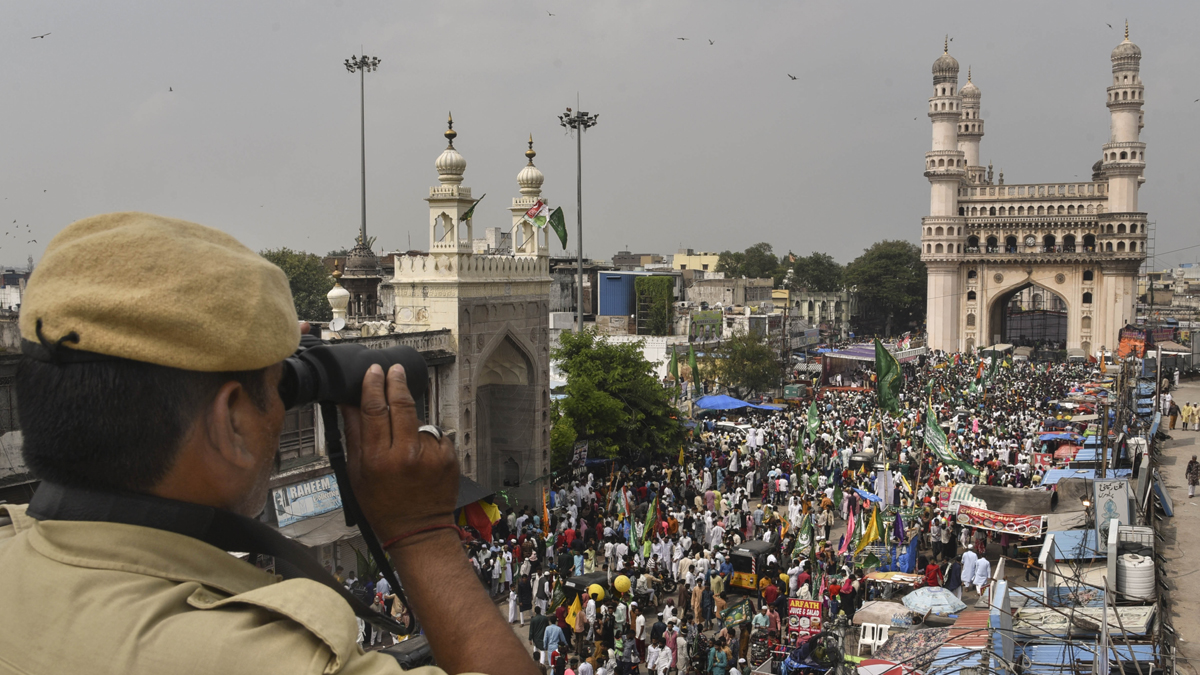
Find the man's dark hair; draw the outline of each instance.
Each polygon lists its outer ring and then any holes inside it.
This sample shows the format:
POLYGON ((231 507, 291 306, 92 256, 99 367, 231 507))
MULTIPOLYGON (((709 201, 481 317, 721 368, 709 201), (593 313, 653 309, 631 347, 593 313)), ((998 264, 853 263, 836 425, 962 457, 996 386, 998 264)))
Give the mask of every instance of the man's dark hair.
POLYGON ((14 381, 26 463, 38 478, 68 486, 96 489, 146 491, 163 479, 172 466, 185 437, 200 412, 225 383, 232 380, 240 382, 259 409, 266 410, 268 399, 265 370, 216 373, 196 372, 122 359, 56 365, 25 357, 19 367, 14 381))

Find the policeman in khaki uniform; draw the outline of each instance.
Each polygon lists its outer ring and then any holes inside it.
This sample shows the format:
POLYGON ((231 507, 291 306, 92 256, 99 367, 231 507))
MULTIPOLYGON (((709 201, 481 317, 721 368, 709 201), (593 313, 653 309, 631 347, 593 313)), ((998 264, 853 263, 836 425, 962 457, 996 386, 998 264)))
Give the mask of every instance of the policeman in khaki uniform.
MULTIPOLYGON (((213 673, 351 674, 404 672, 390 656, 364 652, 358 644, 354 612, 333 585, 309 578, 271 575, 196 537, 217 515, 254 518, 262 511, 285 412, 278 391, 282 360, 294 353, 301 333, 284 273, 226 234, 196 224, 139 213, 117 213, 77 221, 54 238, 28 284, 20 319, 25 358, 16 382, 26 462, 43 482, 30 505, 0 505, 0 672, 27 675, 213 673), (65 496, 82 494, 112 509, 82 516, 65 496)), ((420 668, 422 675, 450 672, 536 673, 538 669, 474 576, 451 520, 459 477, 452 441, 420 430, 402 367, 373 367, 364 380, 361 406, 343 408, 351 480, 364 514, 387 549, 441 668, 420 668)))

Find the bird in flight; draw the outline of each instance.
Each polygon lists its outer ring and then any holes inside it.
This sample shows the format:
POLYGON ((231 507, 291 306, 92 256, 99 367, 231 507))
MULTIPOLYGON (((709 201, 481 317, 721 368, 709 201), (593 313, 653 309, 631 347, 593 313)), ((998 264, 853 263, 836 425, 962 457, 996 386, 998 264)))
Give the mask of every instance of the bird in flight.
POLYGON ((26 243, 37 243, 37 240, 35 239, 34 240, 30 240, 26 243))
POLYGON ((689 38, 683 37, 678 37, 677 39, 681 41, 685 41, 690 39, 689 38))
POLYGON ((714 45, 716 43, 711 39, 708 40, 708 41, 710 45, 714 45))
POLYGON ((1200 99, 1197 99, 1193 102, 1200 102, 1200 99))
POLYGON ((169 87, 169 92, 173 92, 173 87, 169 87))
POLYGON ((557 15, 553 13, 552 13, 547 10, 548 15, 551 17, 553 17, 557 15))
POLYGON ((51 34, 48 31, 48 33, 31 37, 31 39, 43 39, 47 36, 51 34))
POLYGON ((791 80, 796 80, 799 79, 795 76, 789 73, 788 76, 791 80))
POLYGON ((1107 26, 1111 29, 1113 28, 1112 24, 1106 23, 1107 26))

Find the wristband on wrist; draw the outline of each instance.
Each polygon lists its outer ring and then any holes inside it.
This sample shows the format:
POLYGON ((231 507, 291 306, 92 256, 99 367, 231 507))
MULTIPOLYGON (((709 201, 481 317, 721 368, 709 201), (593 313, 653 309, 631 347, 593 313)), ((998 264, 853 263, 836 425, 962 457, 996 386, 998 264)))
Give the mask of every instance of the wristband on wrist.
POLYGON ((461 540, 465 540, 468 536, 459 526, 451 524, 438 524, 416 529, 402 534, 383 542, 382 547, 386 549, 408 538, 418 534, 443 529, 450 529, 455 531, 461 540))

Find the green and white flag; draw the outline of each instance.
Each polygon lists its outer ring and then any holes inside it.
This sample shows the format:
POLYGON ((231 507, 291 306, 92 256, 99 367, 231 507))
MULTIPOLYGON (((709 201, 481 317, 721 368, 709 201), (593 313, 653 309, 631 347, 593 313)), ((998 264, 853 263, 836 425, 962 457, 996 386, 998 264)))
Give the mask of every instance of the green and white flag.
POLYGON ((810 444, 814 442, 820 425, 820 421, 815 399, 810 405, 807 416, 807 428, 810 444))
POLYGON ((973 475, 979 475, 979 471, 969 464, 961 460, 950 451, 947 436, 938 424, 936 415, 931 408, 927 408, 924 441, 926 447, 932 450, 937 457, 942 463, 961 467, 973 475))
POLYGON ((564 249, 566 248, 567 242, 567 230, 565 225, 565 221, 562 208, 558 207, 550 214, 547 223, 552 230, 557 234, 564 249))
POLYGON ((795 546, 793 550, 793 555, 805 555, 804 550, 810 547, 813 542, 813 528, 811 514, 805 514, 802 518, 801 526, 797 529, 797 538, 795 546))
POLYGON ((884 347, 877 337, 874 342, 875 352, 875 366, 877 378, 876 387, 879 407, 886 411, 898 414, 900 409, 899 395, 903 382, 900 366, 894 355, 884 347))

